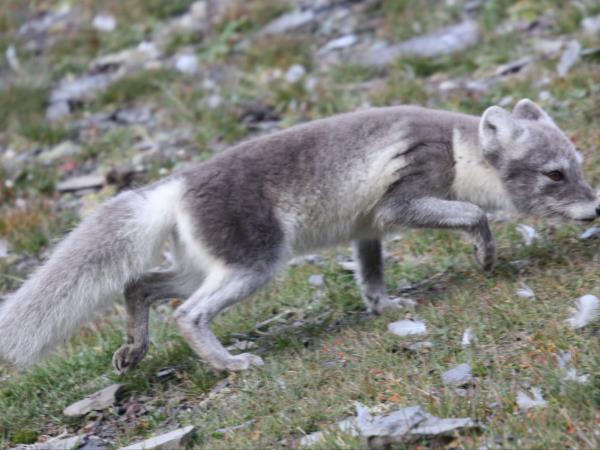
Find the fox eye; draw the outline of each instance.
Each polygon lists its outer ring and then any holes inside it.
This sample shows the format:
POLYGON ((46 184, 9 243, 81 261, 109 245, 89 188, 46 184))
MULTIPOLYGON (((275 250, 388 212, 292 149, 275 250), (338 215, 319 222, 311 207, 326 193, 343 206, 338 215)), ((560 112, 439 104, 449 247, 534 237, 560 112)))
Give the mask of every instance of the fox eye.
POLYGON ((564 179, 564 175, 561 171, 555 170, 553 171, 551 171, 544 174, 553 181, 556 182, 562 181, 564 179))

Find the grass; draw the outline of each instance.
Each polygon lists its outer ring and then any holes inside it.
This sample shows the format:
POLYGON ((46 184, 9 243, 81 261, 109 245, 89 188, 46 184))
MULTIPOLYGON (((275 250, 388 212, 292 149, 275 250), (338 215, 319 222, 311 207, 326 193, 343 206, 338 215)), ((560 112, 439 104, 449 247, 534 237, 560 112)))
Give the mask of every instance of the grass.
POLYGON ((167 69, 156 69, 136 75, 132 75, 121 79, 110 85, 101 95, 100 100, 101 104, 126 104, 143 97, 160 91, 161 85, 174 81, 177 77, 177 72, 167 69))
MULTIPOLYGON (((187 423, 197 426, 193 449, 271 449, 293 447, 302 435, 323 429, 355 413, 355 401, 389 410, 417 404, 439 417, 472 417, 484 425, 482 432, 455 436, 447 443, 420 442, 406 448, 478 449, 485 445, 501 448, 599 448, 597 425, 600 418, 600 356, 596 325, 575 332, 564 323, 575 298, 586 293, 599 294, 597 241, 578 241, 579 226, 530 220, 543 237, 532 246, 524 247, 513 222, 492 224, 498 245, 498 263, 491 277, 478 271, 472 261, 471 246, 455 233, 439 231, 405 231, 399 240, 388 241, 387 285, 391 293, 412 296, 418 307, 374 318, 366 314, 352 276, 337 264, 338 255, 350 256, 348 247, 326 250, 316 263, 287 268, 265 290, 217 318, 214 331, 225 344, 252 340, 266 365, 243 373, 215 373, 197 358, 178 332, 170 315, 177 302, 171 301, 152 307, 150 352, 132 373, 120 378, 110 368, 112 353, 123 343, 125 326, 122 302, 82 330, 54 355, 22 373, 0 368, 0 449, 60 434, 64 429, 76 434, 95 421, 94 433, 111 437, 111 450, 187 423), (125 384, 125 398, 113 407, 81 419, 65 419, 63 407, 115 381, 125 384), (443 385, 440 374, 463 361, 472 366, 476 381, 463 397, 443 385), (388 322, 410 316, 427 323, 427 337, 399 338, 387 332, 388 322), (590 384, 565 383, 555 353, 570 350, 578 373, 591 375, 590 384), (518 391, 539 387, 549 406, 522 413, 515 402, 518 391), (432 349, 416 353, 405 350, 406 344, 424 339, 431 341, 432 349), (471 327, 479 340, 470 348, 459 345, 465 328, 471 327), (537 296, 525 301, 514 293, 525 282, 537 296), (327 283, 322 289, 309 285, 309 276, 322 273, 327 283), (251 426, 227 434, 217 430, 251 421, 251 426), (166 366, 175 369, 171 377, 161 378, 157 373, 166 366), (276 317, 280 318, 257 330, 257 324, 276 317), (520 270, 514 261, 527 262, 520 270)), ((578 32, 581 17, 600 12, 595 2, 489 0, 474 14, 483 29, 480 43, 457 56, 428 59, 405 57, 383 71, 357 65, 349 59, 334 67, 326 67, 313 52, 325 43, 326 37, 292 33, 273 38, 255 34, 263 25, 290 7, 275 1, 234 2, 210 35, 174 34, 165 45, 168 56, 191 45, 200 57, 201 74, 196 78, 161 69, 122 78, 96 100, 79 106, 72 124, 49 124, 44 118, 50 87, 65 75, 85 73, 91 58, 134 45, 151 34, 166 20, 187 10, 189 0, 105 2, 102 9, 118 18, 118 31, 108 35, 90 29, 91 17, 99 11, 97 2, 80 1, 87 25, 72 30, 40 54, 30 54, 14 36, 19 25, 38 8, 57 6, 58 2, 9 2, 0 13, 0 51, 15 42, 26 74, 0 87, 0 148, 0 225, 0 238, 9 241, 10 255, 0 259, 0 294, 10 292, 75 221, 69 206, 90 201, 53 192, 63 166, 45 167, 35 161, 39 151, 68 139, 80 142, 84 151, 74 157, 75 168, 105 167, 132 162, 138 140, 152 142, 155 135, 180 127, 193 130, 193 141, 174 144, 186 150, 185 162, 200 160, 252 133, 241 120, 245 105, 256 102, 274 107, 284 126, 369 105, 413 103, 476 114, 504 99, 509 109, 522 96, 536 100, 543 89, 551 95, 542 104, 585 155, 584 170, 593 187, 600 184, 599 128, 600 72, 597 58, 583 57, 564 79, 555 79, 556 59, 540 60, 527 70, 501 78, 485 92, 463 91, 440 93, 436 84, 447 79, 475 79, 493 75, 500 64, 531 54, 528 31, 499 35, 498 28, 507 20, 531 21, 545 12, 554 17, 554 28, 538 32, 545 39, 558 39, 563 32, 592 48, 597 41, 578 32), (151 107, 161 126, 114 126, 105 131, 90 129, 79 135, 75 123, 90 114, 143 105, 151 107), (308 76, 292 85, 279 76, 296 62, 305 66, 308 76), (209 95, 220 95, 221 105, 209 107, 209 95), (216 86, 202 82, 209 77, 216 86)), ((459 2, 426 2, 427 15, 419 1, 380 1, 368 6, 360 25, 376 20, 374 38, 398 41, 465 19, 459 2)), ((335 431, 317 449, 363 449, 360 439, 335 431)), ((145 166, 150 181, 181 163, 175 151, 145 166)))
MULTIPOLYGON (((197 448, 277 448, 283 440, 292 440, 352 414, 354 400, 371 406, 382 403, 391 409, 418 403, 439 416, 469 416, 486 422, 487 434, 508 447, 517 438, 520 448, 555 448, 562 444, 585 449, 589 439, 595 445, 594 429, 600 392, 595 385, 563 384, 554 356, 557 350, 572 350, 579 373, 595 374, 599 370, 598 346, 592 329, 573 333, 562 321, 574 296, 595 290, 598 279, 591 263, 595 258, 595 246, 573 240, 576 227, 560 230, 545 229, 547 237, 534 247, 524 248, 517 242, 513 225, 498 225, 499 263, 494 277, 486 277, 472 266, 468 247, 458 236, 444 232, 411 232, 387 248, 401 260, 388 266, 389 288, 395 290, 402 279, 415 282, 444 270, 442 278, 412 293, 420 304, 413 313, 427 323, 433 350, 415 355, 402 351, 402 344, 416 339, 401 339, 385 332, 386 324, 404 313, 378 318, 365 316, 352 277, 335 265, 335 251, 327 253, 320 265, 289 269, 256 299, 235 307, 217 321, 216 332, 225 342, 242 335, 256 341, 267 365, 258 369, 228 376, 228 393, 207 398, 207 393, 225 378, 208 372, 177 334, 170 319, 160 319, 171 307, 165 306, 153 315, 151 353, 137 370, 119 379, 108 370, 110 358, 122 338, 122 319, 112 314, 96 323, 95 331, 85 331, 62 352, 28 372, 5 382, 0 392, 0 430, 11 441, 42 432, 61 422, 60 411, 70 402, 113 381, 125 383, 129 401, 151 396, 153 405, 162 405, 149 416, 135 417, 132 427, 117 424, 119 445, 153 432, 169 415, 168 410, 182 403, 192 408, 178 416, 182 423, 194 423, 198 428, 197 448), (441 372, 464 361, 472 365, 478 381, 465 397, 457 397, 441 383, 441 372), (515 405, 516 390, 539 385, 550 406, 527 413, 525 420, 515 405), (254 325, 285 310, 293 311, 290 317, 256 335, 254 325), (472 327, 479 340, 473 348, 464 349, 458 344, 465 327, 472 327), (523 300, 514 294, 520 280, 525 282, 537 292, 535 300, 523 300), (256 425, 232 434, 217 434, 216 429, 236 425, 255 418, 256 425), (328 283, 323 291, 308 286, 307 279, 311 273, 323 273, 328 283), (163 382, 156 377, 159 367, 176 367, 176 377, 163 382), (519 275, 509 261, 526 258, 531 262, 524 274, 519 275), (415 266, 415 258, 425 262, 415 266)), ((457 439, 457 448, 476 448, 484 443, 485 436, 470 435, 457 439)), ((339 433, 331 441, 344 448, 361 448, 358 440, 339 433)), ((117 409, 103 413, 105 421, 118 421, 117 409)), ((73 421, 69 426, 80 427, 84 421, 73 421)))

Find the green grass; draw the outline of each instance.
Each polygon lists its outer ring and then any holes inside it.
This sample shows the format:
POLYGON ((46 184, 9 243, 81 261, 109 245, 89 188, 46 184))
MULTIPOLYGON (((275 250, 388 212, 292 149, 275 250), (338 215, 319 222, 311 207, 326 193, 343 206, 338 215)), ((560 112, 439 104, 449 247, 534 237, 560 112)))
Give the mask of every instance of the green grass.
POLYGON ((147 71, 143 73, 122 78, 110 85, 100 98, 101 104, 122 104, 129 103, 140 98, 160 91, 161 85, 171 82, 177 78, 177 73, 168 69, 155 69, 157 70, 147 71))

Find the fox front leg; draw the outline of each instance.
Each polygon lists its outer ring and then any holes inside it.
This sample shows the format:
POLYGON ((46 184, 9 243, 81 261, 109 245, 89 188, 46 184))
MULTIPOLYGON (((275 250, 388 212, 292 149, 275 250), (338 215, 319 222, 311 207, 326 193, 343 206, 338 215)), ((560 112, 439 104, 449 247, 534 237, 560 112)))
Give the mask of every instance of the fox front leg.
POLYGON ((353 242, 353 248, 354 258, 358 266, 355 273, 356 279, 361 291, 361 295, 368 311, 377 314, 381 314, 387 310, 395 310, 403 308, 411 300, 400 297, 396 297, 390 298, 387 293, 384 278, 384 265, 383 250, 381 240, 377 239, 361 239, 353 242))
POLYGON ((475 258, 480 267, 486 271, 490 271, 493 267, 495 260, 495 243, 484 211, 476 205, 466 202, 444 200, 432 197, 424 197, 403 202, 392 198, 385 199, 378 211, 379 220, 386 229, 392 226, 408 226, 418 228, 432 228, 455 229, 464 231, 472 238, 475 244, 475 258))

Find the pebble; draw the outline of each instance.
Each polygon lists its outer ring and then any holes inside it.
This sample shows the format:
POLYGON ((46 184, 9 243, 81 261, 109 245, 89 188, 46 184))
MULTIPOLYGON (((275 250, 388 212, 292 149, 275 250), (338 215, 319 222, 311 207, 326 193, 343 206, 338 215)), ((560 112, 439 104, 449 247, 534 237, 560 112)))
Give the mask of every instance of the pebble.
POLYGON ((104 32, 111 32, 115 30, 117 23, 115 17, 111 15, 107 14, 97 14, 92 21, 92 25, 96 30, 104 32))
POLYGON ((444 385, 458 387, 466 385, 470 383, 473 379, 471 366, 467 363, 463 363, 447 371, 442 374, 442 380, 444 385))
POLYGON ((178 450, 186 447, 187 444, 191 439, 195 430, 194 426, 190 425, 164 434, 154 436, 148 439, 130 445, 125 447, 121 447, 120 450, 178 450))
POLYGON ((113 384, 81 400, 70 405, 64 409, 63 414, 69 417, 78 417, 83 416, 92 411, 105 409, 111 406, 116 402, 118 397, 122 390, 122 384, 113 384))
POLYGON ((311 275, 308 280, 308 281, 311 286, 318 287, 323 287, 325 284, 325 280, 323 275, 319 274, 315 275, 311 275))
POLYGON ((199 63, 198 56, 192 53, 185 53, 176 57, 175 68, 181 73, 188 75, 193 75, 198 73, 199 67, 199 63))

